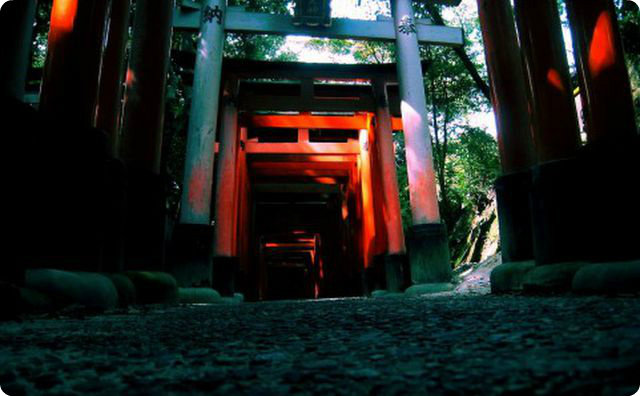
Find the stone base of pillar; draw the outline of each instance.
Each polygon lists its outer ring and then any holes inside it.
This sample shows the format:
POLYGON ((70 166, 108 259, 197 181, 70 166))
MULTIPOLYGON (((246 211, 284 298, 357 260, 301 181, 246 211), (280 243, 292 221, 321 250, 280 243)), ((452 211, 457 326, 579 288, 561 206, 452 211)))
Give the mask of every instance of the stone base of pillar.
POLYGON ((106 174, 105 196, 104 229, 104 236, 102 254, 102 272, 113 273, 117 273, 124 270, 125 260, 125 242, 124 237, 126 226, 127 202, 127 182, 126 169, 124 163, 117 159, 111 159, 106 162, 106 174))
POLYGON ((418 284, 448 282, 451 280, 452 273, 446 228, 444 224, 424 224, 420 225, 415 225, 411 227, 407 236, 407 244, 409 259, 411 279, 412 284, 418 284))
POLYGON ((532 178, 531 171, 503 175, 497 179, 495 184, 499 223, 502 257, 503 263, 528 261, 533 259, 533 239, 531 221, 531 209, 530 196, 532 185, 532 178))
POLYGON ((169 255, 170 261, 170 271, 177 281, 179 286, 188 288, 195 287, 210 287, 212 284, 212 255, 214 227, 210 225, 180 224, 175 227, 173 232, 169 255))
POLYGON ((577 158, 542 164, 534 169, 532 196, 532 215, 534 235, 534 254, 537 265, 573 262, 603 262, 633 260, 640 259, 640 252, 637 248, 637 228, 640 223, 640 207, 636 201, 640 193, 640 187, 636 181, 640 176, 640 148, 639 137, 626 141, 602 142, 585 146, 578 154, 577 158))
POLYGON ((213 288, 219 292, 224 297, 233 297, 235 292, 235 286, 236 272, 238 271, 239 263, 238 257, 214 256, 213 259, 212 280, 213 288))
POLYGON ((640 295, 640 261, 627 261, 625 262, 616 262, 592 264, 582 267, 575 275, 572 280, 572 292, 580 294, 617 295, 640 295))
POLYGON ((391 254, 383 257, 386 288, 387 291, 392 292, 400 292, 404 290, 407 284, 405 279, 405 275, 408 271, 408 257, 403 254, 391 254))
POLYGON ((384 255, 378 255, 374 257, 371 266, 365 269, 362 274, 363 278, 363 295, 368 296, 372 295, 373 292, 377 290, 384 290, 386 287, 385 281, 384 266, 384 255))
POLYGON ((535 268, 535 262, 531 259, 530 261, 512 262, 507 262, 500 265, 493 269, 490 275, 491 292, 494 294, 510 293, 515 292, 522 292, 524 280, 528 272, 535 268))
POLYGON ((393 293, 403 291, 408 283, 404 276, 408 271, 408 259, 406 255, 402 254, 393 254, 389 255, 384 255, 374 256, 373 265, 364 271, 366 289, 365 294, 370 295, 377 290, 385 290, 393 293))
POLYGON ((531 195, 531 210, 532 216, 534 257, 537 265, 584 261, 583 225, 585 217, 592 217, 594 213, 586 213, 581 210, 581 203, 586 199, 582 194, 582 188, 580 163, 574 159, 568 159, 541 164, 533 169, 533 185, 531 195))
POLYGON ((579 154, 584 181, 584 189, 582 194, 584 213, 587 219, 582 236, 582 246, 589 261, 596 262, 626 261, 640 259, 640 251, 638 247, 638 229, 640 222, 640 206, 638 202, 640 195, 640 136, 623 141, 601 142, 586 145, 579 154))
POLYGON ((167 222, 165 180, 160 176, 144 170, 129 166, 128 171, 127 206, 127 214, 125 236, 125 248, 126 262, 124 267, 128 270, 165 271, 165 255, 167 222))

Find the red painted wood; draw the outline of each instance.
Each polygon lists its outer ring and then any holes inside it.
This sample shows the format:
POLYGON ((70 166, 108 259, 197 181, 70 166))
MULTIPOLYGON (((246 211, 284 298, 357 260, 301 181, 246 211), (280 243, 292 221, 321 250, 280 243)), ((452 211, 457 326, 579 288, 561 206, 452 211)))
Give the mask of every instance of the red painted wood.
POLYGON ((614 5, 612 0, 566 0, 567 8, 573 39, 580 80, 581 96, 583 100, 588 141, 593 142, 604 140, 616 140, 629 138, 637 134, 631 89, 614 5))
POLYGON ((84 126, 94 126, 94 120, 97 100, 104 39, 108 0, 55 0, 52 7, 47 57, 43 73, 43 81, 40 99, 40 110, 53 118, 84 126))
POLYGON ((581 145, 575 105, 558 10, 556 0, 515 0, 515 10, 521 46, 523 51, 528 79, 532 107, 534 132, 534 142, 539 162, 545 162, 572 157, 581 145))
POLYGON ((532 135, 532 128, 527 97, 525 78, 520 51, 517 40, 512 10, 509 0, 478 0, 478 12, 484 40, 485 54, 491 85, 491 94, 498 132, 498 141, 502 167, 504 173, 512 173, 526 170, 536 163, 532 135))

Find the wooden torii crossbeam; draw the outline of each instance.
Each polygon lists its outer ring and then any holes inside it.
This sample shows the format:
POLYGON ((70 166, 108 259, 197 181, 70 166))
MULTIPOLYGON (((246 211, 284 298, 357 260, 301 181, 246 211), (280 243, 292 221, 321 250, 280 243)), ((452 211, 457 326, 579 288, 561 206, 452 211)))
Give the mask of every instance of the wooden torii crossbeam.
MULTIPOLYGON (((281 14, 269 14, 246 11, 244 7, 228 7, 224 21, 224 31, 232 33, 243 33, 285 35, 300 35, 338 39, 348 39, 382 41, 393 42, 396 38, 393 20, 389 18, 379 18, 373 21, 359 20, 340 18, 333 19, 329 27, 315 26, 293 25, 293 16, 281 14)), ((432 24, 430 20, 418 19, 415 23, 419 43, 453 46, 460 46, 464 43, 463 29, 432 24)), ((174 29, 198 30, 203 17, 199 4, 190 2, 183 2, 183 6, 175 10, 174 17, 174 29)))

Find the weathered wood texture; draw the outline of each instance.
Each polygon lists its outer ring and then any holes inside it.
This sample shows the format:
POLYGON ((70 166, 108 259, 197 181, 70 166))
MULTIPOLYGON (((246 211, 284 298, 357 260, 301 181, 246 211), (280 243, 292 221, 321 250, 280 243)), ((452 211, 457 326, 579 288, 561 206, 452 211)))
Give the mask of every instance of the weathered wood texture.
MULTIPOLYGON (((389 41, 395 41, 394 23, 389 19, 384 19, 373 21, 368 21, 334 18, 330 27, 321 27, 297 26, 293 25, 293 17, 289 15, 248 12, 241 7, 228 7, 225 19, 225 31, 235 33, 247 33, 285 35, 303 35, 332 38, 389 41)), ((463 46, 463 31, 458 28, 438 26, 419 19, 416 24, 419 42, 455 46, 463 46)), ((201 14, 199 10, 189 7, 177 8, 174 19, 174 28, 179 29, 187 29, 194 30, 200 28, 201 14)))

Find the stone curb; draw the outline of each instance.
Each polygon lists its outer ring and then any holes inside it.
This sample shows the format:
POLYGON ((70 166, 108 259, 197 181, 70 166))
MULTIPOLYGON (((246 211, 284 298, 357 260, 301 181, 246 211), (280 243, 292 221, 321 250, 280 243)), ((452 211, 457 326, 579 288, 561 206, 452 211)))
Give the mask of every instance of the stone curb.
POLYGON ((211 304, 218 303, 222 302, 222 298, 219 293, 215 290, 210 288, 179 288, 178 293, 178 302, 182 304, 211 304))
POLYGON ((134 305, 136 302, 136 289, 132 281, 126 276, 122 274, 107 274, 107 275, 113 283, 116 288, 118 293, 119 301, 118 305, 121 307, 126 307, 130 305, 134 305))
POLYGON ((640 294, 640 261, 632 261, 628 262, 600 263, 585 266, 576 273, 572 281, 572 291, 579 294, 625 295, 630 294, 636 295, 640 294))
POLYGON ((25 286, 28 289, 32 289, 49 296, 56 305, 78 304, 86 307, 106 310, 115 308, 118 304, 118 292, 113 282, 106 276, 97 273, 81 272, 72 272, 50 269, 34 269, 26 271, 25 286))
POLYGON ((572 281, 576 273, 583 267, 589 264, 585 262, 569 262, 546 265, 540 265, 527 272, 524 276, 523 285, 524 292, 531 292, 535 293, 540 292, 567 292, 571 290, 572 281))
POLYGON ((451 283, 428 283, 424 284, 420 284, 414 285, 408 288, 404 293, 408 297, 414 297, 431 294, 449 292, 453 291, 456 287, 451 283))
POLYGON ((380 289, 382 290, 375 290, 371 293, 371 297, 374 298, 394 298, 405 297, 406 295, 402 292, 389 292, 388 290, 384 290, 380 289))
POLYGON ((136 295, 136 302, 139 304, 169 304, 178 302, 178 288, 176 280, 170 274, 162 272, 142 271, 127 271, 122 274, 129 278, 135 287, 136 295))
POLYGON ((518 292, 523 290, 523 284, 526 274, 535 268, 535 261, 522 261, 520 262, 510 262, 504 263, 498 266, 491 272, 490 276, 491 292, 495 294, 514 292, 518 292))

